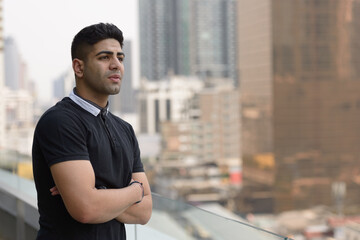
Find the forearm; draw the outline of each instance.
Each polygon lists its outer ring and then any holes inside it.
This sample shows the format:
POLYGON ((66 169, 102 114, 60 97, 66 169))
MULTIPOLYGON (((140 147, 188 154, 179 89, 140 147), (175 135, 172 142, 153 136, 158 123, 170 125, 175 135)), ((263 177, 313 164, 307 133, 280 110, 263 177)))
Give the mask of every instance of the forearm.
POLYGON ((139 172, 141 173, 133 173, 132 178, 137 181, 143 183, 144 195, 143 200, 139 203, 133 205, 120 214, 116 217, 117 220, 123 223, 132 224, 146 224, 149 220, 151 216, 152 210, 152 199, 150 186, 148 182, 147 178, 144 172, 139 172))
POLYGON ((133 206, 135 202, 139 201, 139 189, 137 189, 137 186, 130 186, 125 188, 119 189, 95 189, 93 194, 88 195, 89 199, 83 204, 88 204, 88 207, 83 208, 86 210, 87 214, 79 215, 84 216, 84 220, 81 222, 92 223, 101 223, 109 221, 124 213, 129 207, 133 206))
POLYGON ((150 219, 152 211, 152 200, 151 195, 145 195, 143 199, 140 203, 136 204, 134 204, 128 208, 126 210, 116 217, 116 221, 117 220, 123 223, 130 224, 146 224, 150 219))
MULTIPOLYGON (((119 216, 128 208, 138 201, 142 199, 144 191, 140 184, 133 184, 127 187, 119 189, 95 189, 95 175, 92 166, 89 161, 83 160, 75 160, 71 161, 67 161, 55 164, 50 167, 56 186, 57 191, 51 190, 53 195, 60 194, 68 212, 74 219, 82 223, 101 223, 109 221, 119 216)), ((147 183, 146 187, 145 196, 150 191, 147 183)), ((147 179, 143 173, 143 180, 141 177, 142 182, 147 179)))
MULTIPOLYGON (((92 223, 100 223, 108 221, 114 219, 120 215, 124 217, 117 219, 120 221, 130 221, 132 223, 139 223, 150 217, 146 217, 152 212, 149 213, 149 209, 151 210, 152 204, 150 196, 145 196, 139 204, 135 204, 135 200, 131 201, 132 196, 130 191, 135 189, 134 188, 132 188, 136 185, 121 189, 93 189, 93 196, 88 196, 83 199, 87 199, 88 203, 82 202, 82 207, 78 207, 78 212, 71 211, 70 214, 77 220, 81 222, 92 223), (95 208, 91 210, 89 206, 87 212, 90 211, 97 214, 90 216, 83 214, 80 215, 85 219, 81 219, 76 215, 79 215, 79 210, 82 209, 86 209, 84 205, 96 206, 96 210, 95 208), (136 216, 133 211, 143 211, 144 214, 140 216, 136 216), (119 194, 120 194, 121 200, 116 200, 119 194), (90 203, 92 198, 94 202, 90 203), (132 210, 128 211, 129 207, 132 210)), ((57 188, 58 187, 54 187, 49 190, 53 196, 60 195, 60 193, 57 188)), ((76 206, 72 206, 73 209, 76 206)), ((135 190, 137 191, 140 189, 135 190)))

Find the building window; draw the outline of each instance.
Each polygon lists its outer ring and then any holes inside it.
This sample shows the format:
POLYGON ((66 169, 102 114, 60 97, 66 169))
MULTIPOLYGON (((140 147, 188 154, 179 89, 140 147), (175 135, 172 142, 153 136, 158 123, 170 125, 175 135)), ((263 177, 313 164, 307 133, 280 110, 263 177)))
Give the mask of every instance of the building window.
POLYGON ((167 120, 171 120, 171 101, 172 100, 168 99, 166 101, 166 118, 167 120))
POLYGON ((154 103, 155 111, 155 132, 158 133, 160 132, 160 118, 159 114, 160 116, 159 109, 159 101, 157 98, 154 103))

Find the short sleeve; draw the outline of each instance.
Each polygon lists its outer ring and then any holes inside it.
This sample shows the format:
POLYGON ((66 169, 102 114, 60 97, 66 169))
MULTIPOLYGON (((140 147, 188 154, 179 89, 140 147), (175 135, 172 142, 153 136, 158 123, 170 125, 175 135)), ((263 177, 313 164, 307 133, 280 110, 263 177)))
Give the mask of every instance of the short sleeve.
POLYGON ((142 162, 141 163, 140 151, 139 147, 138 142, 133 129, 131 125, 130 124, 130 129, 132 136, 133 147, 134 153, 134 157, 133 170, 134 174, 136 172, 144 172, 144 168, 142 162))
POLYGON ((35 131, 35 138, 40 149, 49 167, 54 164, 60 162, 72 160, 89 160, 89 156, 86 144, 86 129, 76 115, 64 111, 54 110, 48 112, 40 119, 35 131))

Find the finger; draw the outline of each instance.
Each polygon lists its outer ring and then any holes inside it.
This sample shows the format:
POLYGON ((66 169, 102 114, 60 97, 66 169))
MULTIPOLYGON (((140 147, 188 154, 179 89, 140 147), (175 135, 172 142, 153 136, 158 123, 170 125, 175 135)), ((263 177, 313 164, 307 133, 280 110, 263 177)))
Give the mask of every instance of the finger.
POLYGON ((53 192, 52 190, 51 195, 54 196, 61 194, 56 190, 54 191, 53 192))
POLYGON ((53 186, 50 190, 52 196, 54 196, 60 194, 56 186, 54 188, 53 186))

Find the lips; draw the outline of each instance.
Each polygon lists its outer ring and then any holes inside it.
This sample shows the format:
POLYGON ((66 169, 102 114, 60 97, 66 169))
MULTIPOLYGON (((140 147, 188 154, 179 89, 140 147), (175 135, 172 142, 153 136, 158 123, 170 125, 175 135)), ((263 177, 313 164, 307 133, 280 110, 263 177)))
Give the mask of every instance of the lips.
POLYGON ((120 82, 121 78, 121 75, 117 74, 112 74, 114 75, 110 75, 108 78, 113 82, 120 82))

